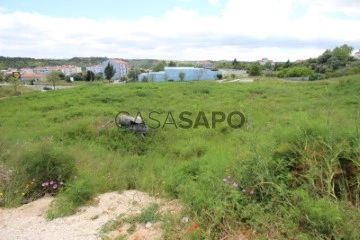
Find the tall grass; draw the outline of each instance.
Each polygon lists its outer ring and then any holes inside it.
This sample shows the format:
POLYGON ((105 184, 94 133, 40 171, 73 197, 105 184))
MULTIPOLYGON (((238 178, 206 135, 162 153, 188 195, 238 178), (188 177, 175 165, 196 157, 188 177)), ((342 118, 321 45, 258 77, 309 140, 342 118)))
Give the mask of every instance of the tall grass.
MULTIPOLYGON (((264 79, 250 83, 185 82, 179 83, 135 83, 118 86, 110 85, 86 85, 71 89, 43 93, 37 92, 15 98, 0 100, 0 166, 9 173, 11 181, 2 180, 0 189, 7 198, 0 205, 13 206, 20 203, 29 180, 41 178, 42 171, 31 171, 22 163, 44 146, 52 146, 46 151, 51 153, 53 148, 60 153, 60 165, 71 162, 73 169, 63 189, 59 193, 49 216, 51 218, 72 214, 76 208, 90 200, 94 194, 115 190, 138 189, 157 195, 178 198, 189 208, 191 216, 200 226, 196 238, 215 239, 235 235, 240 228, 256 229, 255 238, 353 239, 360 234, 359 194, 360 136, 359 126, 360 114, 360 75, 332 80, 298 83, 264 79), (185 129, 179 128, 180 121, 179 114, 183 111, 193 112, 190 118, 195 121, 198 112, 203 111, 211 125, 211 112, 222 111, 227 114, 236 110, 243 112, 247 120, 242 129, 232 129, 224 122, 210 129, 203 127, 185 129), (161 123, 159 128, 151 130, 145 139, 128 131, 119 129, 111 122, 119 111, 127 111, 134 115, 140 111, 147 123, 154 124, 147 114, 152 111, 158 111, 156 116, 161 123), (169 112, 173 115, 175 124, 164 124, 169 112)), ((50 159, 38 153, 39 158, 33 161, 35 170, 50 159)), ((34 192, 40 187, 35 182, 34 192)))

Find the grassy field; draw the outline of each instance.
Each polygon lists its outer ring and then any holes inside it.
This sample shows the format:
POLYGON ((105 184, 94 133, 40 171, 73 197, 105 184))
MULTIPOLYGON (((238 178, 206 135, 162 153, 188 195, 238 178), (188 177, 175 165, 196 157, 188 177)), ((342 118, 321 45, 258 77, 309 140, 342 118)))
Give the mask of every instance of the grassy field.
MULTIPOLYGON (((360 75, 349 77, 311 82, 291 82, 263 79, 250 83, 182 82, 162 83, 136 83, 121 85, 97 84, 79 86, 73 89, 45 92, 36 92, 14 98, 1 99, 0 104, 0 192, 3 206, 11 207, 40 196, 47 192, 53 194, 58 193, 58 197, 49 214, 49 219, 74 213, 77 207, 84 204, 97 194, 115 190, 138 189, 154 195, 179 199, 187 207, 191 222, 199 225, 198 230, 179 237, 190 239, 216 239, 234 235, 242 229, 249 229, 255 239, 354 239, 360 235, 360 213, 359 209, 360 177, 360 75), (139 111, 151 127, 158 123, 148 118, 150 111, 158 111, 153 115, 160 123, 161 127, 151 130, 144 140, 139 136, 108 123, 113 120, 119 111, 127 111, 134 115, 139 111), (222 110, 227 116, 233 111, 241 111, 248 120, 241 129, 232 129, 226 122, 218 123, 215 128, 211 127, 211 113, 222 110), (193 113, 190 118, 194 123, 198 112, 203 111, 210 124, 210 128, 201 125, 196 128, 183 129, 178 126, 182 121, 179 116, 183 110, 193 113), (42 183, 56 181, 57 188, 49 188, 42 183), (167 118, 170 111, 176 126, 167 118)), ((165 239, 174 239, 180 235, 175 222, 166 223, 165 239)))

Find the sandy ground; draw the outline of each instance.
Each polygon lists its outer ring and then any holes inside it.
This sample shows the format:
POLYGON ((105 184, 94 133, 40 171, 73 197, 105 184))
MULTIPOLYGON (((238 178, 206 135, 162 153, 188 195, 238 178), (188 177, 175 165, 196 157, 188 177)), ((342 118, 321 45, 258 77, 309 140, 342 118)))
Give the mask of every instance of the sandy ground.
MULTIPOLYGON (((92 206, 83 207, 74 215, 62 218, 51 220, 46 220, 46 214, 53 197, 45 197, 36 201, 27 204, 15 209, 0 209, 0 240, 13 240, 17 239, 26 240, 58 240, 62 239, 71 240, 80 240, 84 239, 89 240, 96 239, 100 239, 100 231, 102 226, 107 222, 114 219, 119 215, 123 213, 129 215, 138 214, 151 203, 158 203, 162 212, 165 209, 174 212, 179 212, 179 205, 173 202, 169 202, 152 197, 145 193, 133 190, 125 191, 120 194, 115 192, 103 194, 97 197, 92 206)), ((136 231, 127 239, 161 239, 161 228, 160 224, 155 224, 150 227, 146 227, 145 224, 137 224, 136 231)), ((126 232, 126 229, 119 229, 117 233, 112 232, 110 237, 114 238, 122 232, 126 232)))

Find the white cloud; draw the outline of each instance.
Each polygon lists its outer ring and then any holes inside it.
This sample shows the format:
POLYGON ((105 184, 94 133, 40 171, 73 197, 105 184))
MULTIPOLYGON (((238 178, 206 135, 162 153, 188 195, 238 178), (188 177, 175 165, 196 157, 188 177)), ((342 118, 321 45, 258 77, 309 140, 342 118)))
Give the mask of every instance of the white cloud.
POLYGON ((249 1, 229 0, 224 8, 221 16, 215 16, 201 15, 197 10, 175 8, 157 17, 145 16, 140 19, 128 21, 122 20, 95 20, 83 18, 55 18, 34 13, 16 12, 0 12, 0 54, 7 56, 52 57, 101 56, 129 58, 194 59, 226 59, 255 60, 266 56, 273 59, 282 60, 315 57, 322 53, 325 49, 334 47, 340 44, 347 43, 359 49, 360 36, 357 32, 360 23, 360 19, 356 13, 360 10, 359 1, 345 0, 346 4, 338 0, 331 0, 327 2, 320 0, 270 0, 266 1, 256 0, 249 1), (346 17, 340 18, 336 16, 340 13, 346 17))
POLYGON ((208 0, 209 4, 212 5, 217 5, 219 2, 219 0, 208 0))

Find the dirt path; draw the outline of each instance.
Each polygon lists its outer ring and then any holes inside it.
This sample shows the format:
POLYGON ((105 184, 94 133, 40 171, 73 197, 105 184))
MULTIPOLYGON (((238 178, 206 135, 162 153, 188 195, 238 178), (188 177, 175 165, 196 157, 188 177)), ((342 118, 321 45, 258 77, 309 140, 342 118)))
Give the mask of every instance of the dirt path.
MULTIPOLYGON (((97 197, 95 206, 89 206, 81 208, 75 215, 57 219, 50 221, 46 220, 46 214, 53 197, 46 197, 14 209, 0 209, 0 240, 13 240, 17 239, 26 240, 58 240, 62 239, 71 240, 80 240, 84 239, 89 240, 96 239, 100 239, 100 231, 102 226, 110 220, 123 213, 127 215, 138 214, 151 203, 155 202, 159 204, 160 208, 165 207, 170 211, 175 210, 179 206, 162 200, 156 199, 145 193, 133 190, 129 190, 120 194, 115 192, 103 194, 97 197)), ((162 234, 160 225, 154 225, 150 228, 139 225, 129 239, 160 239, 162 234)))

